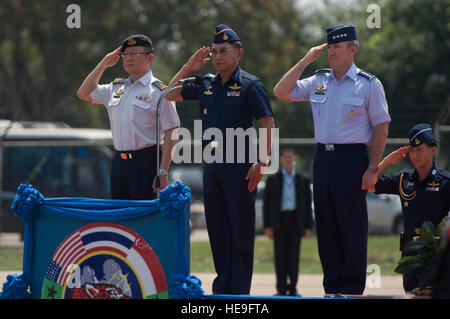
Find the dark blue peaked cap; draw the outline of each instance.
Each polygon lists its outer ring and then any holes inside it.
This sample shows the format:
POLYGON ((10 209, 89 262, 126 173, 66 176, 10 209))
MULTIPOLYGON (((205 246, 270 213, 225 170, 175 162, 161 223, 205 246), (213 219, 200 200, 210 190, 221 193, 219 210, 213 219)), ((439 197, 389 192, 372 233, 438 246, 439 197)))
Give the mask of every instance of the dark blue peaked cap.
POLYGON ((152 53, 153 51, 153 47, 152 42, 150 38, 146 36, 141 34, 136 34, 138 35, 132 35, 126 38, 122 43, 122 48, 121 52, 123 52, 127 47, 136 46, 140 46, 147 47, 151 48, 152 53))
POLYGON ((220 25, 216 26, 214 40, 213 38, 213 43, 219 43, 240 41, 240 39, 236 33, 228 26, 224 24, 218 24, 220 25))
POLYGON ((356 31, 355 27, 351 24, 344 26, 342 25, 334 26, 327 28, 326 33, 327 31, 327 42, 328 44, 332 44, 345 41, 350 41, 357 40, 356 31))
POLYGON ((410 130, 408 134, 410 146, 414 147, 420 145, 429 141, 435 139, 432 129, 431 125, 426 123, 420 123, 415 126, 410 130))

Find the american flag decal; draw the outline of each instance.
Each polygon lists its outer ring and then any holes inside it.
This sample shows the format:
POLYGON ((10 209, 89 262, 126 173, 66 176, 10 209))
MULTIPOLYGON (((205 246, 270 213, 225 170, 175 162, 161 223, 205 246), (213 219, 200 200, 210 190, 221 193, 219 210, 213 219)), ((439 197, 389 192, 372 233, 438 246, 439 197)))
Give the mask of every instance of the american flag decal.
POLYGON ((99 296, 97 292, 103 286, 109 286, 105 291, 111 291, 111 298, 127 297, 136 298, 149 298, 168 297, 168 288, 164 272, 157 256, 148 243, 139 235, 133 231, 119 224, 102 222, 88 224, 78 229, 64 239, 55 251, 46 271, 42 292, 42 298, 54 297, 71 298, 82 296, 95 298, 99 296), (52 293, 57 290, 58 294, 52 293))

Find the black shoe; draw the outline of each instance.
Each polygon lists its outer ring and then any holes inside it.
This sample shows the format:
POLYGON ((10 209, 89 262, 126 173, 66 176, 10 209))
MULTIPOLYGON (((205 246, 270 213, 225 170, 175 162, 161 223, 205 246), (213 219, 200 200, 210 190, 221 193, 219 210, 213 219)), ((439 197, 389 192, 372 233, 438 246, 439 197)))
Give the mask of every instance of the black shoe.
POLYGON ((297 297, 301 297, 301 295, 296 292, 298 291, 289 291, 288 295, 290 296, 297 297))

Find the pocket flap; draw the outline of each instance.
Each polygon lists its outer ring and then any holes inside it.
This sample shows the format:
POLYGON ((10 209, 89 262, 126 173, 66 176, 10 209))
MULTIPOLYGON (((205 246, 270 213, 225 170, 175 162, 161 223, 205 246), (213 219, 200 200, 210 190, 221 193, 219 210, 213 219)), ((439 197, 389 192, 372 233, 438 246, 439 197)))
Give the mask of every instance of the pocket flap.
POLYGON ((364 101, 361 97, 354 96, 356 97, 348 97, 343 99, 343 103, 346 104, 350 105, 359 106, 363 105, 364 101))
POLYGON ((152 105, 152 102, 149 102, 135 98, 132 103, 134 105, 140 108, 145 109, 150 109, 152 105))

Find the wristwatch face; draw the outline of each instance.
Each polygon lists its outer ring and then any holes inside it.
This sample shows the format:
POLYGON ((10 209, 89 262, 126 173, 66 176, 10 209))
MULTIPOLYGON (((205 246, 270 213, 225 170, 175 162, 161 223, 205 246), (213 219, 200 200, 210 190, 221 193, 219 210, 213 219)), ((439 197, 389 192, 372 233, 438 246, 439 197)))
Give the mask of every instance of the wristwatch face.
POLYGON ((160 169, 159 172, 160 175, 167 175, 167 171, 164 169, 160 169))

